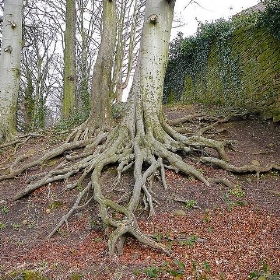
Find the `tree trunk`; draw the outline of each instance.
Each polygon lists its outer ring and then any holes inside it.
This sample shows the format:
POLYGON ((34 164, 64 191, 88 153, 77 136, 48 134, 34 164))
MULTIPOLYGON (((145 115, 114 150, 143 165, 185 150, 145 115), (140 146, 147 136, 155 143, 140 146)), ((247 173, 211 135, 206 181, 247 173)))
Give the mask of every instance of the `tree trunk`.
POLYGON ((62 114, 63 118, 67 119, 77 106, 76 93, 76 9, 75 5, 77 0, 66 0, 66 17, 65 41, 64 60, 64 86, 63 93, 62 114))
MULTIPOLYGON (((128 110, 126 116, 113 135, 114 142, 108 148, 96 166, 92 174, 92 184, 94 192, 94 198, 100 205, 100 215, 105 224, 116 228, 111 234, 108 242, 110 254, 114 254, 117 245, 118 252, 122 254, 122 246, 127 233, 134 235, 138 240, 152 247, 168 253, 168 249, 162 244, 156 242, 142 233, 138 226, 134 213, 139 204, 142 191, 150 209, 150 215, 154 214, 153 204, 151 196, 146 186, 148 178, 153 175, 156 170, 161 169, 163 178, 164 176, 162 158, 166 158, 173 162, 178 166, 183 164, 178 157, 174 156, 166 148, 172 141, 163 128, 162 100, 165 71, 168 58, 168 51, 175 1, 159 0, 148 0, 146 6, 145 16, 138 63, 128 104, 128 110), (102 192, 102 188, 99 183, 99 177, 104 166, 113 162, 119 162, 118 173, 122 172, 134 163, 134 187, 129 201, 125 207, 105 198, 102 192), (123 221, 117 221, 111 218, 108 212, 108 207, 124 216, 123 221), (149 168, 144 167, 146 163, 149 164, 149 168)), ((190 174, 197 173, 187 166, 183 167, 185 173, 190 174)))
POLYGON ((80 103, 79 110, 83 110, 83 111, 87 116, 89 115, 90 107, 90 103, 89 84, 88 61, 87 52, 87 48, 88 48, 87 44, 88 39, 86 34, 84 22, 84 4, 83 2, 79 3, 78 1, 79 5, 80 13, 81 20, 80 18, 81 40, 81 60, 80 73, 81 77, 80 94, 80 103))
POLYGON ((138 71, 140 71, 140 82, 141 96, 143 107, 143 112, 145 123, 145 128, 152 131, 154 125, 159 125, 162 114, 162 105, 163 87, 166 68, 168 60, 168 52, 173 16, 175 1, 161 0, 154 0, 152 1, 147 1, 141 44, 140 59, 138 71))
POLYGON ((116 36, 116 0, 103 0, 103 21, 102 36, 98 54, 96 62, 94 68, 92 84, 91 101, 92 99, 91 111, 89 119, 89 123, 93 124, 94 129, 101 127, 109 127, 111 124, 111 109, 110 98, 111 80, 111 76, 113 65, 113 61, 115 48, 116 36))
POLYGON ((23 0, 6 0, 4 7, 2 47, 0 61, 0 98, 1 102, 0 107, 0 140, 9 140, 15 136, 16 132, 16 116, 17 100, 19 88, 20 74, 20 60, 22 44, 22 14, 23 0))

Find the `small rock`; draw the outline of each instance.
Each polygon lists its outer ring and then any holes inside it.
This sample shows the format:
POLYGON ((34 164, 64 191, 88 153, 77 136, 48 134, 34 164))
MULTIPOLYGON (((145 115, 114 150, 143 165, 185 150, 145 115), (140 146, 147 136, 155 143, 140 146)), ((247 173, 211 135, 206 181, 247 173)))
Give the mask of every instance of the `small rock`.
POLYGON ((27 225, 28 224, 28 220, 23 220, 22 223, 23 225, 27 225))
POLYGON ((49 209, 46 209, 46 212, 47 214, 51 213, 51 209, 47 208, 49 209))
POLYGON ((186 212, 183 210, 175 210, 173 213, 174 216, 186 216, 186 212))

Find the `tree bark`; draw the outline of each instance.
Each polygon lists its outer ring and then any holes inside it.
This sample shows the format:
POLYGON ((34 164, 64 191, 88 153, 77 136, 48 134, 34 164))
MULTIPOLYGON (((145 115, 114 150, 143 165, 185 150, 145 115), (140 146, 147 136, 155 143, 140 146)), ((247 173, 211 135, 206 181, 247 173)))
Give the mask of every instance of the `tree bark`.
POLYGON ((88 115, 90 110, 90 103, 89 86, 89 82, 88 63, 88 59, 87 54, 88 44, 87 42, 88 40, 85 28, 84 19, 84 2, 82 1, 78 1, 78 8, 80 11, 80 20, 79 24, 80 24, 81 45, 81 49, 80 72, 81 78, 79 91, 79 104, 78 109, 81 110, 88 115))
POLYGON ((152 1, 147 1, 141 45, 140 56, 140 63, 139 67, 140 75, 140 86, 143 103, 143 111, 146 128, 150 130, 153 124, 159 125, 162 114, 162 106, 163 86, 167 63, 168 61, 168 52, 174 9, 175 1, 159 0, 154 0, 152 1))
POLYGON ((0 98, 1 102, 0 107, 0 140, 11 140, 16 134, 16 116, 17 100, 19 88, 20 74, 20 62, 22 43, 22 14, 23 0, 5 0, 4 12, 2 46, 0 61, 0 98))
POLYGON ((94 68, 92 84, 91 100, 92 100, 90 117, 89 118, 89 123, 93 124, 94 129, 96 128, 109 127, 111 124, 111 107, 110 100, 111 78, 113 63, 116 39, 116 0, 103 0, 103 21, 102 36, 98 54, 96 62, 94 68))
POLYGON ((77 105, 76 92, 76 9, 75 5, 77 0, 66 0, 66 17, 65 41, 64 60, 64 85, 63 92, 62 115, 66 120, 75 109, 77 105))

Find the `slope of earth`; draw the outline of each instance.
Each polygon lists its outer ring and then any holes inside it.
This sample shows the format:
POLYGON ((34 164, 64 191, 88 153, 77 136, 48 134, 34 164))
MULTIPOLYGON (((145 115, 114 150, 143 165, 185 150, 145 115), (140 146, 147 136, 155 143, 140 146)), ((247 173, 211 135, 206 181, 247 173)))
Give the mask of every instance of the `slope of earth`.
MULTIPOLYGON (((35 180, 37 170, 48 170, 53 166, 59 164, 59 158, 37 168, 33 168, 13 179, 0 182, 0 279, 148 279, 224 279, 233 280, 256 279, 279 279, 280 267, 280 174, 276 171, 263 174, 233 174, 212 166, 195 161, 192 163, 207 177, 223 177, 234 183, 231 187, 212 183, 210 189, 198 181, 170 170, 165 171, 168 189, 164 189, 156 177, 152 186, 155 197, 156 215, 148 219, 144 204, 139 207, 138 214, 141 229, 155 239, 168 245, 172 251, 170 257, 142 245, 132 238, 128 238, 123 255, 108 257, 107 240, 103 226, 98 215, 97 205, 92 202, 73 214, 67 223, 50 239, 45 239, 75 201, 79 189, 65 190, 66 182, 51 183, 35 191, 29 196, 17 201, 13 201, 14 194, 25 187, 27 181, 35 180)), ((204 135, 215 139, 234 140, 234 149, 228 151, 230 161, 237 165, 249 164, 266 165, 280 162, 280 125, 269 121, 263 121, 254 116, 243 117, 233 118, 227 122, 220 122, 204 135)), ((30 137, 23 143, 0 148, 0 174, 4 173, 7 166, 27 160, 29 155, 40 154, 51 147, 61 144, 66 135, 53 131, 43 135, 30 137)), ((204 109, 196 106, 165 107, 167 118, 172 120, 196 113, 196 118, 180 124, 177 128, 187 134, 206 126, 214 121, 212 109, 210 117, 205 115, 204 109)), ((117 171, 112 167, 106 171, 102 179, 108 188, 107 193, 113 196, 134 184, 130 172, 124 175, 120 186, 112 187, 117 171)))

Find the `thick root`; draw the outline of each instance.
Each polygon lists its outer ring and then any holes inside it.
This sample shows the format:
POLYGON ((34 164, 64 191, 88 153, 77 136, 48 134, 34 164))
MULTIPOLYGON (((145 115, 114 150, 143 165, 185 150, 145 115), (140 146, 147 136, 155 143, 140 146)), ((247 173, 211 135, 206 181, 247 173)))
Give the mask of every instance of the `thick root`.
POLYGON ((230 143, 205 138, 199 135, 188 137, 180 134, 163 121, 159 127, 148 130, 144 130, 140 120, 138 129, 133 130, 127 125, 121 124, 110 132, 101 132, 94 138, 87 137, 92 133, 84 125, 78 128, 70 137, 66 143, 47 152, 41 157, 21 166, 17 167, 19 160, 13 164, 9 174, 0 176, 0 180, 12 178, 34 166, 40 166, 46 161, 59 156, 64 158, 63 162, 51 171, 39 174, 37 181, 33 181, 22 191, 15 195, 15 199, 19 199, 29 194, 36 189, 49 183, 61 180, 67 181, 72 176, 80 174, 77 180, 66 186, 68 190, 80 186, 84 186, 83 191, 79 193, 73 206, 63 217, 48 237, 52 236, 64 223, 68 224, 68 220, 75 211, 87 205, 93 198, 98 204, 101 218, 110 233, 108 241, 109 254, 113 255, 116 251, 121 252, 127 235, 133 235, 139 242, 168 254, 171 253, 164 244, 159 243, 141 231, 134 214, 143 198, 150 217, 156 213, 153 205, 155 201, 151 189, 147 187, 154 176, 160 176, 164 188, 168 188, 165 176, 165 168, 172 169, 194 177, 208 186, 212 183, 221 183, 232 188, 232 183, 223 178, 207 178, 191 164, 186 163, 176 152, 183 151, 189 156, 194 155, 197 160, 198 148, 212 148, 220 158, 210 157, 199 157, 201 162, 218 166, 228 171, 237 173, 254 172, 267 172, 273 169, 280 170, 280 166, 275 164, 268 167, 262 167, 254 165, 248 165, 237 167, 227 162, 227 157, 225 149, 230 143), (134 168, 134 185, 132 190, 121 197, 113 200, 105 196, 104 187, 114 190, 124 172, 130 168, 134 168), (117 177, 113 186, 101 186, 100 181, 103 170, 109 166, 116 166, 117 172, 117 177), (90 183, 85 179, 91 175, 90 183), (86 199, 86 194, 90 194, 90 199, 86 199))
POLYGON ((201 157, 200 160, 205 163, 209 163, 218 166, 223 169, 234 173, 264 173, 274 170, 280 171, 280 165, 276 164, 272 164, 268 166, 265 167, 257 165, 250 164, 252 165, 235 166, 225 161, 211 157, 201 157))
POLYGON ((65 143, 62 145, 49 151, 45 155, 38 159, 30 162, 17 169, 13 169, 9 174, 0 176, 0 181, 7 179, 10 179, 18 175, 32 167, 41 165, 46 161, 56 157, 62 154, 66 151, 84 147, 90 142, 92 141, 88 140, 82 140, 84 141, 80 141, 69 143, 65 143))

